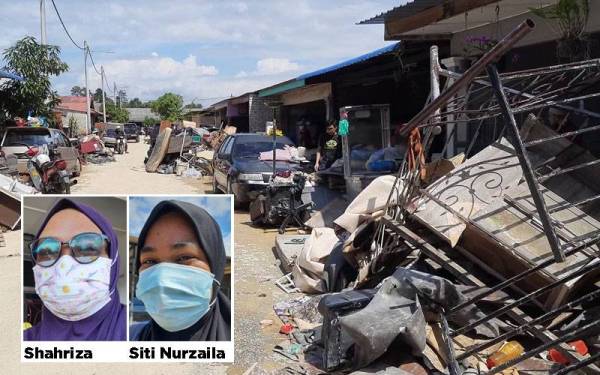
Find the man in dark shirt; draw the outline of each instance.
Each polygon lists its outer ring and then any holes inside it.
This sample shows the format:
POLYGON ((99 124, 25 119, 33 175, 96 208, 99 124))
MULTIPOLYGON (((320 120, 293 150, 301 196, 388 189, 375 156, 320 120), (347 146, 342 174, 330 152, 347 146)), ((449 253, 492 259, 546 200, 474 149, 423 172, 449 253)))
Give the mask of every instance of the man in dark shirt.
POLYGON ((335 121, 331 121, 326 128, 326 133, 321 135, 319 139, 317 154, 316 156, 315 171, 323 170, 328 168, 332 165, 334 161, 342 157, 342 149, 340 137, 337 132, 337 125, 335 121))

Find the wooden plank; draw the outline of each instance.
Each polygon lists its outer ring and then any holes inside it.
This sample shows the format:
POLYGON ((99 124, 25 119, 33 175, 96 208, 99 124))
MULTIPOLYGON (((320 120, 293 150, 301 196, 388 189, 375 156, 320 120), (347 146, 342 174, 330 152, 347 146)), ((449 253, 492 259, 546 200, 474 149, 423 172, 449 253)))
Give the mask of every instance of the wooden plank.
POLYGON ((21 203, 18 197, 15 196, 15 195, 0 189, 0 224, 13 229, 17 226, 20 221, 21 217, 21 203))
POLYGON ((451 1, 446 1, 442 4, 425 9, 408 17, 396 18, 392 16, 385 20, 385 38, 388 40, 400 34, 420 28, 440 21, 469 11, 473 9, 497 2, 497 0, 453 0, 451 1))
MULTIPOLYGON (((505 138, 499 142, 491 145, 472 157, 445 176, 432 183, 426 190, 430 194, 468 219, 492 202, 501 198, 506 191, 516 185, 522 176, 522 171, 511 145, 505 138)), ((431 198, 425 196, 419 201, 415 217, 453 247, 457 244, 466 226, 465 222, 431 198)))

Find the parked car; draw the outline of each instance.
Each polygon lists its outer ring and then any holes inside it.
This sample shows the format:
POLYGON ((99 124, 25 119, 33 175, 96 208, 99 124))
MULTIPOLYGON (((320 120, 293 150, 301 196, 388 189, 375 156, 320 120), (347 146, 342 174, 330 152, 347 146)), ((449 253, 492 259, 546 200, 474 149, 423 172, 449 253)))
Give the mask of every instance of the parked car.
POLYGON ((105 146, 110 148, 114 148, 116 145, 117 137, 115 128, 109 128, 104 131, 104 133, 102 137, 102 141, 103 141, 105 146))
POLYGON ((53 149, 57 153, 59 158, 65 160, 67 164, 66 170, 73 176, 78 176, 81 171, 81 165, 77 148, 61 130, 41 127, 9 127, 3 132, 0 148, 5 155, 15 155, 17 158, 17 171, 24 174, 28 173, 27 164, 29 158, 26 153, 29 149, 25 145, 32 147, 39 147, 46 146, 53 149))
POLYGON ((140 129, 138 125, 134 123, 125 123, 123 126, 127 141, 133 139, 136 143, 140 141, 140 129))
MULTIPOLYGON (((213 162, 214 175, 213 180, 213 189, 215 193, 220 191, 234 195, 236 203, 248 202, 255 198, 257 194, 267 186, 273 171, 272 161, 262 161, 258 159, 261 152, 272 151, 273 142, 270 136, 258 134, 238 133, 228 136, 214 153, 213 162)), ((297 164, 283 161, 276 161, 276 172, 292 171, 299 169, 297 164)), ((288 137, 277 137, 277 148, 282 148, 286 145, 294 146, 293 142, 288 137)))

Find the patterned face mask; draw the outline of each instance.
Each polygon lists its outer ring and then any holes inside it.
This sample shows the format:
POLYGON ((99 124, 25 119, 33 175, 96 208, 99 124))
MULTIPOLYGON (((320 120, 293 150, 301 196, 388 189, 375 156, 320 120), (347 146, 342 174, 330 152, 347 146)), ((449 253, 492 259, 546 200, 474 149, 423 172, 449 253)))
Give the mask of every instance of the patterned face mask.
POLYGON ((93 315, 110 301, 110 271, 113 263, 110 258, 100 257, 90 264, 81 264, 69 255, 63 255, 52 267, 41 267, 37 265, 33 267, 36 291, 44 304, 55 316, 68 321, 78 321, 93 315))

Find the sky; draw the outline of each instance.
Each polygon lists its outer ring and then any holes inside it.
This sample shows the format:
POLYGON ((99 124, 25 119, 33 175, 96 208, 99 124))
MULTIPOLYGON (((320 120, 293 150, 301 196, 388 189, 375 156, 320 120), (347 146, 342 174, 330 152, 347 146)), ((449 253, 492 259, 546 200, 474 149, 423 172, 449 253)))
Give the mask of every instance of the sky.
MULTIPOLYGON (((211 104, 224 98, 256 90, 382 47, 390 43, 383 40, 383 25, 356 25, 356 23, 397 6, 407 0, 289 0, 284 1, 256 0, 241 1, 155 0, 100 0, 94 1, 54 0, 66 26, 75 41, 81 46, 85 39, 91 47, 97 69, 103 64, 111 89, 113 81, 126 90, 129 99, 136 97, 148 101, 170 91, 182 95, 186 103, 193 101, 204 105, 211 104)), ((2 1, 0 9, 0 51, 27 35, 40 37, 39 0, 2 1)), ((52 81, 55 88, 62 95, 69 94, 71 86, 84 84, 83 53, 70 42, 62 28, 50 0, 45 0, 46 4, 48 43, 61 46, 63 59, 71 69, 52 81)), ((91 67, 88 71, 91 88, 100 87, 100 78, 91 67)))
POLYGON ((230 256, 232 245, 231 229, 232 227, 232 217, 231 200, 229 196, 221 195, 213 196, 184 196, 168 197, 132 196, 129 200, 129 233, 134 236, 138 236, 145 222, 153 208, 161 201, 167 199, 175 199, 192 203, 207 210, 218 223, 221 229, 223 237, 226 253, 230 256))

